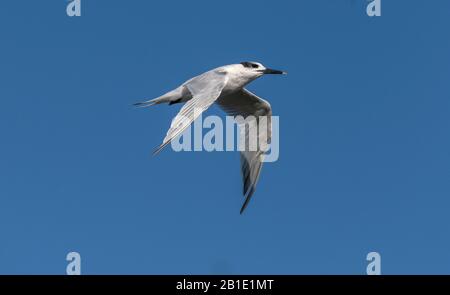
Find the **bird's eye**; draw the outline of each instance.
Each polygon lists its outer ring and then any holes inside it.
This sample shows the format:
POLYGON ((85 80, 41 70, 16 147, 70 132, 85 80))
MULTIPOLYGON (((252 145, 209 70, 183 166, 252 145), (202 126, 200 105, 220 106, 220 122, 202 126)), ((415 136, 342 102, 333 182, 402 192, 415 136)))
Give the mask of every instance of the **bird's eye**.
POLYGON ((252 64, 251 67, 254 68, 258 68, 258 65, 256 64, 252 64))

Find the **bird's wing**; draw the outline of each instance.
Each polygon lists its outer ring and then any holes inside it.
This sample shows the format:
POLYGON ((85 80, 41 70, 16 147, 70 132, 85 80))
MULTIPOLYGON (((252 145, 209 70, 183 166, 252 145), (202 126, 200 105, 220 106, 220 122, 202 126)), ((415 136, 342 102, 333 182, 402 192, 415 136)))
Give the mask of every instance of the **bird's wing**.
POLYGON ((243 180, 243 192, 245 201, 241 209, 241 215, 247 206, 255 190, 258 181, 262 166, 265 151, 267 151, 267 146, 270 142, 271 138, 271 117, 272 113, 270 104, 266 101, 243 88, 242 90, 227 96, 219 98, 217 102, 220 107, 231 116, 242 116, 244 119, 254 115, 254 124, 249 124, 249 120, 245 121, 237 120, 240 129, 245 131, 245 143, 249 143, 240 154, 241 162, 241 169, 243 180), (250 150, 251 145, 250 142, 252 140, 257 143, 254 150, 250 150), (253 134, 258 138, 250 138, 253 134), (252 130, 253 127, 257 130, 252 130))
POLYGON ((162 143, 154 152, 155 155, 171 142, 172 139, 181 134, 185 129, 189 127, 194 120, 203 112, 211 106, 220 95, 228 79, 228 77, 223 73, 215 71, 211 71, 205 73, 190 80, 184 84, 192 94, 192 99, 187 102, 181 109, 177 115, 172 121, 171 125, 162 143))

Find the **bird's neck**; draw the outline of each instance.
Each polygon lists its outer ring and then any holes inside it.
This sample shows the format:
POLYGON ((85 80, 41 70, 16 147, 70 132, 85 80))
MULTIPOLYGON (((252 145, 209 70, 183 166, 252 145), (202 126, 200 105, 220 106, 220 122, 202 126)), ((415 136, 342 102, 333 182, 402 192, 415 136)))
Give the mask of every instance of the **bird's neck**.
POLYGON ((228 93, 228 94, 234 92, 241 90, 243 88, 255 79, 254 77, 248 77, 243 75, 239 73, 230 73, 229 72, 227 85, 224 87, 223 92, 228 93))

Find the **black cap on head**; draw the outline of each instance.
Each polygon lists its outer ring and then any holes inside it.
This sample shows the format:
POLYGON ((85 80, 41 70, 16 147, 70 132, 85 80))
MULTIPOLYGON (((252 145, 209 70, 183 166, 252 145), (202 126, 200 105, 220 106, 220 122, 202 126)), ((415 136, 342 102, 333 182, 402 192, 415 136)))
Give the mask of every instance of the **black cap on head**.
POLYGON ((241 63, 244 67, 249 68, 258 68, 259 66, 260 65, 250 62, 241 62, 240 65, 241 63))

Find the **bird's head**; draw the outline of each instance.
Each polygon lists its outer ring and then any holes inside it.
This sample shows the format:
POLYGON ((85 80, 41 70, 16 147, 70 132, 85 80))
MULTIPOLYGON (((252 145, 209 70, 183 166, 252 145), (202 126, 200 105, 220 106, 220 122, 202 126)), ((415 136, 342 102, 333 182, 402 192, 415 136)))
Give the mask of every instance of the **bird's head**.
POLYGON ((271 69, 266 67, 260 63, 256 62, 241 62, 240 64, 241 70, 241 72, 251 77, 257 78, 263 75, 268 74, 287 74, 286 72, 278 70, 271 69))

